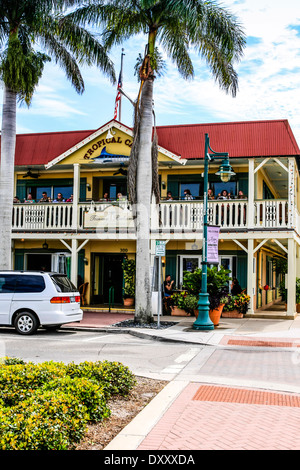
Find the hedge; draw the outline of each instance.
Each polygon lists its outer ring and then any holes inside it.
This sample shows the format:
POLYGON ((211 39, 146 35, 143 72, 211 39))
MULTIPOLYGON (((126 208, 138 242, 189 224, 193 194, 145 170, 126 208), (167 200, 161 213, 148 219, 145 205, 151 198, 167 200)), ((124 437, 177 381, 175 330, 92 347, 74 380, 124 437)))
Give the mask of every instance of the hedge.
POLYGON ((135 383, 135 378, 128 368, 120 363, 104 361, 65 364, 50 361, 39 364, 27 363, 17 359, 4 358, 0 366, 0 450, 67 450, 73 448, 82 438, 89 422, 98 422, 109 417, 110 411, 107 405, 107 400, 114 394, 126 396, 135 383))

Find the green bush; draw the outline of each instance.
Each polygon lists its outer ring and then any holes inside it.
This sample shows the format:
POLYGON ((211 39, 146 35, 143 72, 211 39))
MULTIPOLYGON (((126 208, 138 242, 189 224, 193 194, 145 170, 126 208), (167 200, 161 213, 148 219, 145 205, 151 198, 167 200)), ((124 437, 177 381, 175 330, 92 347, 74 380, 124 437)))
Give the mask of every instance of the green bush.
POLYGON ((7 358, 0 366, 0 450, 68 450, 83 437, 88 422, 97 422, 106 418, 111 414, 107 404, 107 399, 113 394, 127 395, 135 383, 134 376, 127 367, 117 362, 84 362, 77 365, 73 363, 67 365, 62 363, 46 362, 39 364, 28 363, 23 365, 22 361, 15 360, 11 361, 7 358))
POLYGON ((126 396, 135 384, 135 379, 129 368, 118 362, 103 361, 91 362, 86 361, 79 364, 70 363, 67 367, 67 374, 72 377, 82 377, 89 378, 97 382, 102 384, 105 395, 108 399, 112 395, 119 394, 123 396, 126 396))

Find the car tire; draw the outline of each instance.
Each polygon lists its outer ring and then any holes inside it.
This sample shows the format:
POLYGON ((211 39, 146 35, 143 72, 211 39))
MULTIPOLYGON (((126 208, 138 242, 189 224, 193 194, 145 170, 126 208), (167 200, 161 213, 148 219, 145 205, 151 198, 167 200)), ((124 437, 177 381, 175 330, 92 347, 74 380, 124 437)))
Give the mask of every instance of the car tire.
POLYGON ((17 315, 14 321, 14 326, 17 332, 18 333, 24 335, 29 335, 35 333, 39 325, 38 321, 36 317, 33 313, 24 311, 18 314, 17 315))

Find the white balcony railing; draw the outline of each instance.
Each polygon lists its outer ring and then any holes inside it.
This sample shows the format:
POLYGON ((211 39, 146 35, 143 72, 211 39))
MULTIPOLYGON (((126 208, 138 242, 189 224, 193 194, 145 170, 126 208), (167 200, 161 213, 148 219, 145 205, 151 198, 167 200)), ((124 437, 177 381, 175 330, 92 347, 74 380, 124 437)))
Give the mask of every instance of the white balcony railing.
MULTIPOLYGON (((15 204, 13 208, 13 231, 58 231, 80 229, 78 230, 103 228, 107 226, 111 228, 115 225, 117 229, 128 228, 132 229, 132 212, 128 202, 118 204, 104 203, 93 203, 87 202, 78 204, 77 227, 73 227, 73 203, 25 204, 15 204), (89 225, 85 223, 87 214, 91 214, 91 209, 95 216, 89 220, 89 225), (91 221, 95 219, 95 227, 91 221)), ((289 221, 293 219, 288 212, 288 200, 267 200, 255 201, 253 209, 253 222, 250 222, 248 200, 225 200, 223 201, 208 201, 208 224, 213 225, 220 225, 222 229, 270 229, 291 228, 289 221)), ((202 230, 203 224, 203 201, 161 201, 158 207, 158 217, 155 221, 152 213, 151 225, 153 230, 172 231, 185 231, 202 230)))

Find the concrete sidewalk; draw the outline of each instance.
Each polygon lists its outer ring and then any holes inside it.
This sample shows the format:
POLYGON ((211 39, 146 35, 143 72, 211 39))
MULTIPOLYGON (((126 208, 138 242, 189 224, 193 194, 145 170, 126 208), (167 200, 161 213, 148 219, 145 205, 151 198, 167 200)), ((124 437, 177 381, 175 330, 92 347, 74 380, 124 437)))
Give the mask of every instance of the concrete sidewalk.
MULTIPOLYGON (((151 338, 156 341, 177 341, 190 344, 208 347, 201 350, 206 358, 199 366, 199 375, 190 377, 182 372, 168 383, 164 388, 109 444, 104 450, 109 451, 123 450, 156 451, 236 450, 300 450, 300 372, 299 368, 300 344, 300 316, 293 320, 258 318, 231 319, 221 318, 220 325, 211 331, 199 331, 192 328, 195 318, 183 317, 162 317, 161 322, 178 322, 167 329, 129 328, 117 328, 115 324, 126 319, 132 319, 133 315, 121 313, 90 313, 84 313, 84 319, 80 324, 70 325, 66 328, 84 328, 115 333, 126 332, 130 334, 151 338), (296 360, 290 379, 290 386, 277 387, 268 381, 268 360, 259 368, 266 371, 265 381, 259 383, 251 380, 253 372, 250 366, 249 381, 226 381, 221 376, 212 383, 203 373, 206 363, 215 364, 226 354, 231 353, 236 370, 247 367, 252 350, 266 358, 273 347, 279 348, 286 361, 296 360), (248 354, 244 354, 246 346, 248 354)), ((277 364, 278 370, 285 365, 277 364)))
MULTIPOLYGON (((235 341, 260 341, 265 340, 270 343, 274 342, 289 343, 292 347, 300 338, 300 315, 293 320, 270 318, 245 318, 239 319, 221 318, 219 326, 215 327, 214 330, 205 331, 193 330, 194 317, 184 317, 162 316, 159 323, 174 322, 177 324, 167 328, 139 328, 119 327, 115 325, 125 320, 133 320, 133 314, 108 312, 95 312, 85 311, 82 322, 64 325, 63 328, 72 329, 92 329, 96 331, 104 331, 114 333, 126 332, 133 335, 153 338, 153 340, 176 341, 187 343, 205 345, 232 344, 233 336, 235 341)), ((157 318, 155 315, 154 319, 157 326, 157 318)))

